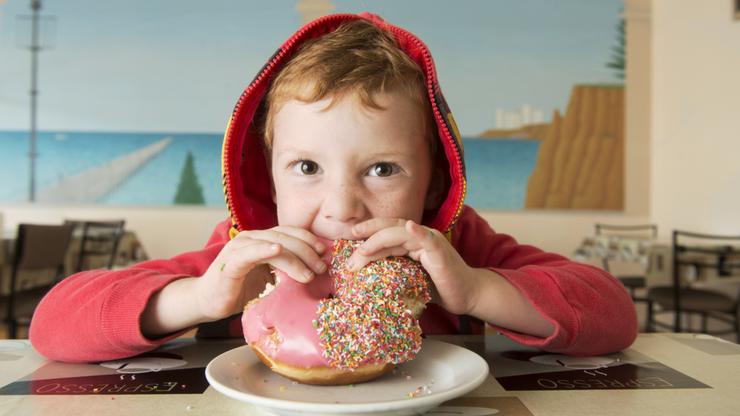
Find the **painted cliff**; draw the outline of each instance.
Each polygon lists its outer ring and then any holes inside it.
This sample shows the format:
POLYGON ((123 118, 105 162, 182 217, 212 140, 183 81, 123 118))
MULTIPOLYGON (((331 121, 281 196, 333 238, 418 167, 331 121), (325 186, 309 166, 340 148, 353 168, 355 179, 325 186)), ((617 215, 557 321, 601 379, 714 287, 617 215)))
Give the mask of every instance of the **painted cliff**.
POLYGON ((622 210, 624 206, 624 181, 623 177, 624 151, 624 90, 622 86, 574 86, 565 116, 556 111, 550 125, 545 131, 539 151, 537 163, 528 181, 525 208, 534 209, 622 210))

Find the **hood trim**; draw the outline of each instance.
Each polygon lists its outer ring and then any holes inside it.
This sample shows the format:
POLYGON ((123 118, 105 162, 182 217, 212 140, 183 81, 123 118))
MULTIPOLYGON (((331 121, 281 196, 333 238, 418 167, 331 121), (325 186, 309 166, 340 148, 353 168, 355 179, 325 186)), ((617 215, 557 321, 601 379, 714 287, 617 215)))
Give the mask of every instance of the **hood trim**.
POLYGON ((270 228, 277 225, 276 208, 270 193, 270 179, 261 149, 261 139, 252 137, 250 130, 254 115, 265 96, 272 75, 287 61, 301 43, 330 32, 345 21, 364 19, 389 32, 395 37, 401 49, 412 59, 420 65, 425 76, 427 92, 449 167, 450 185, 446 198, 431 220, 424 224, 449 235, 461 213, 467 189, 462 141, 453 116, 441 92, 432 56, 426 45, 417 37, 404 29, 389 24, 377 15, 366 13, 358 14, 332 14, 315 20, 302 27, 277 50, 241 94, 226 127, 222 149, 222 176, 225 200, 232 223, 229 234, 232 238, 241 231, 270 228), (245 159, 251 164, 246 169, 250 175, 245 175, 245 159), (259 152, 259 157, 249 156, 255 152, 259 152), (249 177, 249 181, 245 183, 245 176, 249 177))

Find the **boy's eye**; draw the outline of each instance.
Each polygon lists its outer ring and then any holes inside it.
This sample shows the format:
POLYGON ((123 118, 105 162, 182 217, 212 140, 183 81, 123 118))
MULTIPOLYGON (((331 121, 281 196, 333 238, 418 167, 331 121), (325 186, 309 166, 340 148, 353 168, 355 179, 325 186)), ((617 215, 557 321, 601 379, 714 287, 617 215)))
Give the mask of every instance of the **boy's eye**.
POLYGON ((372 176, 383 177, 387 177, 392 175, 398 173, 399 169, 395 164, 385 162, 381 162, 375 164, 370 167, 369 171, 369 175, 372 176))
POLYGON ((296 162, 293 166, 293 170, 297 171, 304 175, 313 175, 317 173, 319 169, 319 167, 317 163, 313 161, 309 160, 302 160, 296 162))

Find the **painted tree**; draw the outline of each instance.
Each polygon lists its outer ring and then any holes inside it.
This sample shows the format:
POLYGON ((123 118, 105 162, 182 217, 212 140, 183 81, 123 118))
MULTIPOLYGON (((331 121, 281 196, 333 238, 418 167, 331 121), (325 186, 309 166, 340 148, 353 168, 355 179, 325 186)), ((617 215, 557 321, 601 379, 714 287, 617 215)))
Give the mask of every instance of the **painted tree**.
POLYGON ((617 44, 612 47, 612 55, 611 60, 605 65, 614 70, 616 77, 622 80, 625 78, 625 61, 626 63, 625 54, 626 43, 625 28, 625 21, 622 16, 617 26, 617 44))
POLYGON ((180 180, 174 201, 175 204, 181 204, 204 205, 205 203, 201 185, 199 183, 195 169, 193 153, 188 151, 184 166, 181 175, 180 180))

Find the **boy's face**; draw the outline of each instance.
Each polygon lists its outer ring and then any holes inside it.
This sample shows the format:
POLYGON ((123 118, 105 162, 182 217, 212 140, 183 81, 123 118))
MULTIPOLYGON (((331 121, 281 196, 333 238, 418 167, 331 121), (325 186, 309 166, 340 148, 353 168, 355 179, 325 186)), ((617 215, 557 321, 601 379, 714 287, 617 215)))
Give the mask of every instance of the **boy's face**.
POLYGON ((397 93, 379 93, 374 98, 384 110, 377 110, 364 107, 356 96, 351 94, 336 103, 328 110, 323 109, 330 103, 329 99, 313 103, 305 103, 295 100, 288 101, 274 116, 271 168, 279 224, 304 228, 318 236, 330 239, 353 238, 351 231, 353 225, 372 218, 403 218, 421 222, 432 170, 429 146, 425 133, 422 111, 411 100, 397 93))

